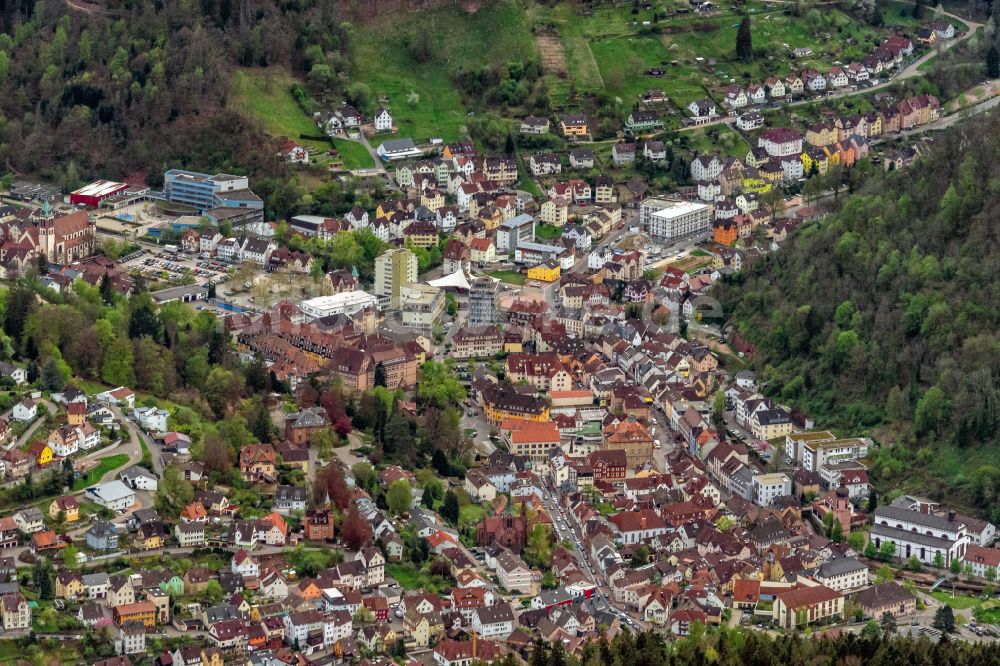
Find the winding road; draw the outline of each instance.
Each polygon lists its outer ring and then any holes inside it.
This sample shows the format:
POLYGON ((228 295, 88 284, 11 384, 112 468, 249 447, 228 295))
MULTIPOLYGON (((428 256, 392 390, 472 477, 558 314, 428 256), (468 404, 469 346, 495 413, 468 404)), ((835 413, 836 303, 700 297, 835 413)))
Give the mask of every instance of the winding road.
MULTIPOLYGON (((866 95, 870 93, 887 87, 899 81, 921 75, 919 69, 923 64, 942 53, 971 38, 984 25, 942 10, 941 15, 963 23, 968 26, 968 30, 963 36, 954 38, 946 42, 940 43, 940 48, 933 48, 919 58, 908 64, 894 76, 875 85, 869 87, 853 90, 848 87, 834 92, 830 92, 822 97, 813 97, 784 104, 783 107, 794 107, 858 95, 866 95)), ((727 115, 711 121, 681 128, 677 131, 691 131, 714 125, 724 124, 732 126, 735 122, 737 117, 731 115, 727 115)))

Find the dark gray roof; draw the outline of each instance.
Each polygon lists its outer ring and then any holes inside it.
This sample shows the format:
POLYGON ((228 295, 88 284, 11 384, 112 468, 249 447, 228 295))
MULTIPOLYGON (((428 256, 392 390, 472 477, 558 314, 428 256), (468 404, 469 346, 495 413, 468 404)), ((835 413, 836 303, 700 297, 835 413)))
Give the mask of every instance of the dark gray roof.
POLYGON ((956 531, 960 528, 961 524, 938 515, 905 509, 889 505, 881 505, 874 512, 876 520, 880 518, 909 522, 924 527, 937 530, 956 531))
POLYGON ((853 558, 839 558, 823 563, 819 568, 817 573, 820 577, 829 578, 848 574, 861 570, 868 569, 865 565, 853 558))
POLYGON ((870 533, 872 537, 880 537, 913 543, 920 545, 945 551, 953 544, 952 540, 932 536, 902 529, 877 524, 872 527, 870 533))

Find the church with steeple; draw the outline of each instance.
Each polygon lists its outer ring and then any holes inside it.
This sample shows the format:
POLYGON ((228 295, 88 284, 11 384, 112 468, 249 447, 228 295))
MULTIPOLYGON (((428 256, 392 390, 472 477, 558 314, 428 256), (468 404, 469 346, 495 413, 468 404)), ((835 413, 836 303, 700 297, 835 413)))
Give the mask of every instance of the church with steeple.
POLYGON ((82 210, 60 215, 56 214, 46 200, 40 209, 21 211, 14 220, 4 225, 2 246, 0 244, 0 263, 9 268, 22 272, 42 254, 50 263, 65 265, 94 254, 96 247, 96 225, 89 212, 82 210))

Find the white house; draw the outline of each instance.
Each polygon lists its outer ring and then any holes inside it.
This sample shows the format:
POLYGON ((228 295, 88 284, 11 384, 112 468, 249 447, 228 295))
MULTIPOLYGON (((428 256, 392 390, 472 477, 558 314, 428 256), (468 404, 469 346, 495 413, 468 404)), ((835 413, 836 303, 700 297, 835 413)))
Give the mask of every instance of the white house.
POLYGON ((138 423, 144 430, 152 432, 167 432, 167 420, 170 414, 167 410, 154 407, 140 407, 133 410, 133 415, 138 423))
POLYGON ((131 390, 125 387, 117 387, 117 388, 97 394, 96 398, 98 402, 108 405, 119 405, 130 409, 134 407, 135 395, 131 390))
POLYGON ((782 127, 765 130, 758 138, 758 146, 762 147, 771 157, 800 156, 802 152, 802 134, 792 128, 782 127))
POLYGON ((27 374, 25 369, 6 362, 0 362, 0 376, 9 378, 17 385, 24 385, 27 381, 27 374))
POLYGON ((37 416, 37 404, 30 397, 26 397, 13 407, 12 414, 15 419, 22 422, 29 422, 34 420, 37 416))
POLYGON ((115 480, 105 483, 96 485, 86 489, 85 495, 88 500, 114 511, 125 511, 135 503, 135 492, 121 481, 115 480))
POLYGON ((381 107, 375 111, 373 119, 373 125, 376 132, 391 132, 393 127, 393 119, 391 113, 386 109, 381 107))
POLYGON ((137 465, 134 465, 120 472, 119 476, 124 483, 131 488, 137 490, 156 491, 158 487, 158 479, 154 474, 144 468, 137 465))
POLYGON ((816 580, 827 587, 841 592, 849 590, 855 590, 865 587, 869 584, 868 567, 854 558, 841 557, 824 563, 818 569, 815 576, 816 580))
POLYGON ((693 181, 707 181, 716 179, 721 173, 723 169, 723 163, 717 155, 711 154, 703 154, 697 156, 691 163, 690 167, 693 181))
POLYGON ((506 603, 499 603, 491 606, 482 606, 477 608, 472 618, 472 626, 479 636, 486 639, 493 638, 506 639, 514 630, 514 617, 510 605, 506 603))
POLYGON ((740 130, 747 131, 758 129, 764 125, 764 117, 758 110, 752 110, 740 115, 736 122, 737 126, 740 130))
POLYGON ((241 549, 235 553, 231 562, 231 569, 233 573, 241 574, 244 578, 251 577, 258 577, 260 573, 260 569, 259 562, 245 550, 241 549))
POLYGON ((697 118, 709 118, 717 115, 715 103, 709 99, 705 98, 706 99, 697 100, 690 103, 687 108, 692 115, 697 118))

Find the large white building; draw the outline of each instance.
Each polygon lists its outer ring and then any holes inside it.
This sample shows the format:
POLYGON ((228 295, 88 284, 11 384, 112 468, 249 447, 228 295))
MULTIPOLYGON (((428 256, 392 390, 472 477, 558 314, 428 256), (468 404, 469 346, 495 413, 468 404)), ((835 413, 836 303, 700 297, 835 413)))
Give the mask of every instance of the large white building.
POLYGON ((826 464, 831 463, 862 459, 868 455, 870 440, 862 438, 850 438, 848 439, 814 440, 802 442, 797 451, 799 455, 798 461, 801 467, 809 471, 817 471, 826 464))
POLYGON ((123 511, 131 507, 135 500, 135 492, 120 480, 115 480, 105 483, 96 485, 86 489, 85 495, 88 500, 114 511, 123 511))
POLYGON ((411 283, 402 286, 400 307, 402 311, 402 322, 405 327, 426 331, 431 331, 440 320, 445 311, 445 290, 433 286, 417 283, 411 283))
POLYGON ((339 314, 351 315, 366 308, 376 306, 378 301, 376 297, 364 291, 355 290, 336 294, 317 297, 303 301, 299 305, 300 310, 311 320, 339 314))
POLYGON ((755 503, 761 506, 769 506, 776 497, 784 496, 792 494, 792 484, 790 479, 786 474, 778 472, 779 473, 760 474, 754 475, 752 479, 753 495, 755 503))
POLYGON ((954 512, 941 516, 926 512, 906 509, 890 505, 877 507, 874 514, 874 524, 870 532, 870 539, 878 549, 885 542, 895 543, 895 556, 905 561, 914 556, 925 565, 933 565, 936 555, 941 554, 944 566, 948 566, 953 559, 962 560, 970 541, 965 524, 956 518, 954 512))
POLYGON ((650 213, 646 228, 651 235, 664 242, 670 243, 686 240, 700 240, 708 237, 712 228, 712 210, 711 206, 701 203, 682 201, 663 201, 666 205, 650 213))
POLYGON ((823 563, 817 570, 814 578, 823 585, 839 592, 867 587, 869 583, 868 567, 854 558, 841 557, 823 563))

